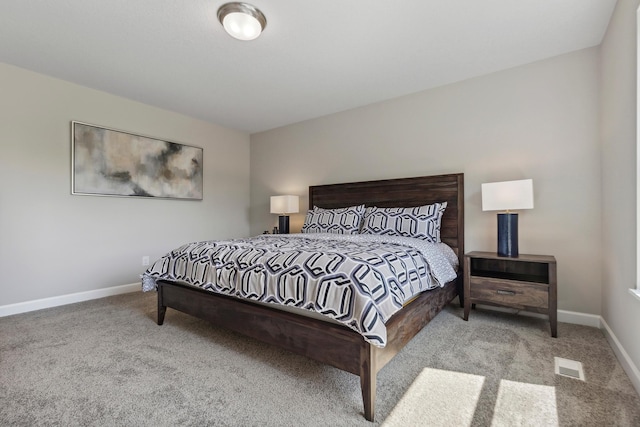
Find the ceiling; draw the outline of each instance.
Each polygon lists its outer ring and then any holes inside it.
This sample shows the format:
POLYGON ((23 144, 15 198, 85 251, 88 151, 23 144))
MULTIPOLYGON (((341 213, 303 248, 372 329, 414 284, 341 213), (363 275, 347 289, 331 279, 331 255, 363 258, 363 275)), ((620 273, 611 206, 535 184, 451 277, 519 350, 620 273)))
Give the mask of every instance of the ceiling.
POLYGON ((617 0, 287 0, 250 0, 267 16, 267 28, 258 39, 248 42, 238 41, 225 34, 215 15, 224 0, 54 0, 1 0, 0 5, 0 61, 242 131, 254 133, 451 83, 600 44, 617 0))

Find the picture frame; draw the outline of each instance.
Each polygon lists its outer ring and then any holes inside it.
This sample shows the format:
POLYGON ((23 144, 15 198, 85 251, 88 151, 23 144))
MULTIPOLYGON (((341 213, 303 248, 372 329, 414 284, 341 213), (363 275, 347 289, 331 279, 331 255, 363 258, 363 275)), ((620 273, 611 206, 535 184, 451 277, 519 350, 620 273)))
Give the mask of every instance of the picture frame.
POLYGON ((71 194, 82 195, 196 200, 203 200, 203 149, 201 148, 77 121, 71 121, 71 194))

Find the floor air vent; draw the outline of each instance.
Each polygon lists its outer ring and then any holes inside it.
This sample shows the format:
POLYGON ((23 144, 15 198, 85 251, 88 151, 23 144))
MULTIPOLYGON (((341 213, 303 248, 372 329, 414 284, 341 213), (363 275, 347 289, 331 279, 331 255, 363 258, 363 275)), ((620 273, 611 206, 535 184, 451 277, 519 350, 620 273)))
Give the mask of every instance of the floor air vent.
POLYGON ((585 379, 582 364, 581 362, 571 360, 557 357, 555 357, 555 372, 556 374, 580 380, 585 382, 585 379))

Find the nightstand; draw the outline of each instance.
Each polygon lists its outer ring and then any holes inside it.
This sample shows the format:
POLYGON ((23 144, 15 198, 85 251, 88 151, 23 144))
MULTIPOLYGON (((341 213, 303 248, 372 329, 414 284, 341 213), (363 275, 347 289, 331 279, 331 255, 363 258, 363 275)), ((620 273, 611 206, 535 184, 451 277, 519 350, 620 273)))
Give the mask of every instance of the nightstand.
POLYGON ((464 261, 464 320, 468 320, 469 313, 472 305, 477 303, 514 308, 521 310, 545 314, 549 316, 552 337, 557 337, 557 290, 556 261, 553 256, 520 254, 517 258, 498 257, 496 253, 475 251, 465 254, 464 261))

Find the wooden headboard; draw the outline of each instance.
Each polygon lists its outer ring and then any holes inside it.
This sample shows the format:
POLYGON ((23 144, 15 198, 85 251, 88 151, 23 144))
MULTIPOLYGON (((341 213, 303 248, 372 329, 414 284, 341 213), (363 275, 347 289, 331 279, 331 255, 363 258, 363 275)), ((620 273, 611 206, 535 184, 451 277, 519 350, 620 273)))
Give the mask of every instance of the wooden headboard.
POLYGON ((348 183, 309 186, 309 207, 336 208, 363 204, 367 206, 390 207, 411 207, 447 201, 447 207, 443 216, 441 228, 441 239, 451 247, 457 254, 462 267, 464 252, 464 173, 452 174, 348 183))

